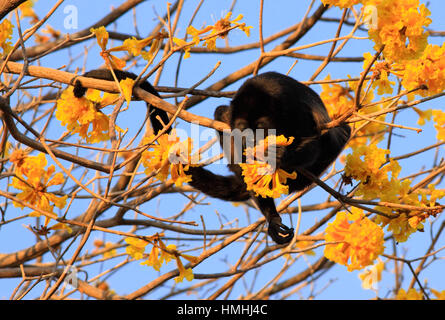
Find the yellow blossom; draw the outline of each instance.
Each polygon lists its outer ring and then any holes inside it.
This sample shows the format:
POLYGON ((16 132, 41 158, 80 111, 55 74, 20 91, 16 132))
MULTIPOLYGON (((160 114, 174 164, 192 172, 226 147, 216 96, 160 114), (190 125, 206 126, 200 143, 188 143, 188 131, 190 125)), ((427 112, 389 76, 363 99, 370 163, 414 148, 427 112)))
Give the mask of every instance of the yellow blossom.
POLYGON ((145 247, 150 243, 146 241, 138 238, 131 237, 127 237, 126 239, 125 237, 125 241, 129 246, 126 247, 126 252, 131 256, 137 260, 140 260, 143 256, 144 250, 145 252, 145 247))
POLYGON ((383 253, 384 247, 384 234, 382 228, 364 216, 363 211, 352 207, 352 216, 344 212, 339 212, 333 222, 329 224, 325 231, 325 238, 326 242, 339 242, 336 244, 327 244, 324 251, 325 258, 348 267, 348 271, 363 269, 365 267, 372 264, 379 255, 383 253))
POLYGON ((431 120, 432 114, 432 110, 430 109, 423 111, 413 106, 412 109, 418 114, 419 118, 417 123, 420 125, 424 125, 426 120, 428 121, 431 120))
POLYGON ((161 254, 159 259, 161 263, 167 263, 173 259, 174 259, 175 255, 170 253, 171 252, 176 252, 176 245, 172 244, 171 244, 167 246, 160 240, 159 241, 159 245, 161 249, 161 254))
POLYGON ((40 20, 39 19, 33 8, 35 1, 36 0, 27 0, 18 7, 21 13, 21 18, 22 18, 26 17, 31 18, 31 23, 35 24, 36 23, 40 20))
MULTIPOLYGON (((419 57, 427 45, 428 32, 424 29, 432 22, 429 17, 430 13, 424 4, 419 5, 419 0, 410 0, 406 1, 392 0, 386 0, 375 3, 376 7, 378 27, 369 29, 368 33, 370 37, 375 43, 375 50, 378 51, 384 45, 383 54, 387 60, 398 62, 419 57)), ((362 4, 374 4, 369 0, 362 0, 362 4)))
POLYGON ((423 300, 423 294, 420 292, 419 292, 413 288, 410 288, 407 293, 404 289, 401 289, 399 290, 395 299, 398 300, 423 300))
POLYGON ((428 45, 419 58, 406 61, 402 66, 403 70, 402 75, 402 84, 406 90, 410 90, 418 88, 422 86, 427 86, 424 90, 417 91, 415 92, 422 96, 428 96, 440 93, 445 90, 445 42, 441 47, 437 45, 428 45))
POLYGON ((361 273, 359 275, 360 280, 361 278, 362 283, 362 287, 365 289, 374 289, 374 287, 380 280, 381 282, 382 274, 383 269, 384 271, 385 263, 378 258, 378 262, 372 266, 366 269, 361 273))
MULTIPOLYGON (((248 190, 254 191, 257 196, 277 198, 284 194, 288 194, 288 186, 286 185, 287 179, 296 179, 296 172, 289 173, 282 169, 275 169, 269 164, 265 162, 261 160, 253 160, 253 163, 241 163, 242 174, 248 190)), ((275 141, 273 144, 269 143, 270 136, 265 139, 252 149, 248 148, 246 151, 246 156, 251 159, 260 154, 264 154, 265 150, 271 145, 282 146, 289 146, 295 138, 291 137, 287 139, 283 135, 275 137, 275 141)))
POLYGON ((310 247, 315 244, 314 243, 313 241, 297 241, 295 245, 298 248, 306 251, 303 251, 303 254, 311 256, 315 256, 316 255, 314 251, 312 250, 305 250, 306 248, 310 247))
POLYGON ((183 47, 184 53, 184 59, 186 59, 190 57, 190 50, 193 45, 193 43, 189 43, 181 39, 177 38, 173 38, 173 42, 180 47, 183 47))
POLYGON ((141 265, 144 265, 151 266, 157 271, 159 271, 162 264, 162 261, 160 261, 159 256, 159 250, 157 246, 155 245, 154 244, 147 260, 141 263, 141 265))
POLYGON ((432 289, 430 289, 432 293, 436 296, 436 299, 433 300, 445 300, 445 290, 443 290, 440 292, 436 290, 432 289))
POLYGON ((163 31, 161 31, 154 35, 150 36, 144 39, 139 40, 134 37, 129 38, 124 40, 123 45, 119 46, 106 50, 107 52, 122 51, 126 51, 130 54, 134 56, 142 56, 143 59, 147 61, 151 61, 155 53, 162 43, 162 39, 167 38, 168 34, 163 31), (150 45, 150 51, 143 51, 143 49, 150 45))
POLYGON ((123 60, 115 56, 110 54, 106 47, 108 43, 109 35, 104 26, 102 26, 98 28, 91 28, 90 31, 96 35, 97 42, 99 46, 100 46, 102 50, 101 55, 102 57, 108 65, 114 69, 118 69, 121 70, 126 64, 125 60, 123 60))
POLYGON ((48 229, 55 230, 65 230, 69 233, 71 233, 73 232, 72 228, 68 225, 64 223, 57 223, 55 224, 48 229))
POLYGON ((441 110, 433 110, 432 112, 433 116, 434 126, 437 132, 437 139, 443 141, 445 141, 445 112, 441 110))
MULTIPOLYGON (((100 91, 88 89, 85 97, 79 98, 75 97, 71 86, 62 92, 61 96, 57 101, 57 108, 55 114, 56 118, 61 121, 62 126, 66 126, 68 131, 72 134, 78 133, 82 138, 86 139, 86 143, 94 143, 107 140, 109 139, 109 117, 103 113, 98 109, 116 101, 117 95, 106 93, 101 98, 100 91), (91 125, 93 130, 89 131, 91 125)), ((116 130, 122 130, 116 126, 116 130)))
POLYGON ((179 257, 175 257, 177 265, 179 272, 179 276, 175 278, 175 282, 177 283, 182 282, 185 277, 187 279, 185 280, 191 281, 195 278, 194 277, 192 269, 190 268, 185 269, 179 257))
MULTIPOLYGON (((182 186, 182 184, 191 181, 192 177, 186 173, 190 165, 194 164, 195 159, 192 160, 191 152, 193 147, 191 138, 184 141, 180 142, 180 138, 176 136, 174 129, 170 134, 164 134, 159 137, 156 142, 149 147, 149 150, 143 152, 142 157, 143 164, 147 175, 157 172, 156 176, 160 181, 165 181, 170 173, 176 186, 182 186)), ((144 143, 147 143, 153 140, 154 136, 152 136, 144 139, 144 143)))
MULTIPOLYGON (((17 166, 15 172, 17 176, 12 179, 11 186, 22 191, 17 194, 17 198, 31 205, 48 212, 53 212, 53 207, 55 206, 62 209, 66 204, 67 195, 63 196, 57 196, 53 193, 48 192, 47 189, 52 186, 62 184, 65 180, 62 173, 55 173, 55 166, 51 165, 46 169, 47 162, 45 157, 42 153, 37 156, 25 156, 16 163, 17 166)), ((24 208, 24 205, 16 202, 12 203, 17 207, 24 208)), ((40 213, 35 211, 30 214, 32 216, 40 216, 40 213)))
MULTIPOLYGON (((203 45, 207 47, 210 50, 216 50, 216 39, 219 38, 225 39, 230 31, 226 29, 228 29, 234 25, 239 29, 243 31, 248 36, 250 36, 250 32, 251 26, 246 26, 246 24, 238 22, 243 18, 243 14, 239 14, 235 19, 231 20, 232 12, 228 12, 225 17, 222 18, 215 23, 215 25, 211 25, 207 26, 200 30, 199 30, 192 26, 187 27, 187 33, 193 37, 193 41, 189 43, 191 46, 196 45, 201 41, 201 37, 205 38, 203 45), (211 33, 205 36, 203 35, 209 32, 211 33)), ((181 46, 186 44, 183 40, 177 41, 174 39, 177 44, 181 46)), ((187 58, 189 56, 186 51, 187 58)))
POLYGON ((331 5, 336 6, 343 9, 344 8, 348 8, 359 3, 362 0, 321 0, 324 5, 331 5))
POLYGON ((12 38, 13 26, 9 20, 8 19, 4 19, 0 24, 0 46, 3 50, 3 55, 4 55, 8 54, 11 50, 12 48, 12 44, 9 40, 12 38))
POLYGON ((134 80, 130 78, 126 78, 126 79, 120 81, 120 86, 127 103, 127 105, 129 105, 132 97, 132 92, 135 81, 134 80))

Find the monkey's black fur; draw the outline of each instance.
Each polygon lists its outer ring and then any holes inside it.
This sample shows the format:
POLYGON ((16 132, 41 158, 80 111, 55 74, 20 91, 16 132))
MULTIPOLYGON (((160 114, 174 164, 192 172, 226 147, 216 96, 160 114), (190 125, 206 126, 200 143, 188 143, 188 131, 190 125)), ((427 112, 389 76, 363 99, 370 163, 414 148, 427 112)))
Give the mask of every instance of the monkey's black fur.
MULTIPOLYGON (((214 118, 229 124, 232 129, 275 129, 277 136, 282 135, 295 138, 291 145, 277 150, 277 167, 290 173, 302 168, 318 176, 334 161, 350 137, 350 127, 345 124, 322 133, 321 126, 331 120, 321 99, 312 89, 289 77, 275 72, 268 72, 249 79, 242 85, 231 102, 230 106, 219 106, 215 111, 214 118)), ((293 236, 293 229, 289 228, 281 223, 281 219, 276 209, 273 198, 256 197, 247 191, 241 172, 240 166, 236 164, 229 164, 229 169, 235 174, 227 177, 216 175, 203 168, 197 167, 191 167, 189 171, 192 175, 191 185, 209 195, 228 201, 244 201, 253 197, 269 224, 268 233, 275 242, 279 244, 289 243, 293 236)), ((297 178, 293 180, 287 180, 290 192, 301 190, 313 182, 303 174, 297 174, 297 178)))
MULTIPOLYGON (((214 119, 228 123, 232 129, 244 130, 249 129, 275 129, 277 136, 282 135, 295 138, 292 144, 286 147, 278 148, 276 163, 278 167, 288 172, 292 172, 302 168, 318 176, 334 161, 350 137, 350 127, 345 124, 321 133, 322 124, 329 122, 330 118, 322 101, 312 89, 289 77, 275 72, 268 72, 248 79, 239 89, 231 102, 230 106, 220 106, 215 110, 214 119)), ((268 222, 268 233, 277 244, 286 244, 293 238, 293 229, 282 224, 281 219, 276 209, 273 198, 256 197, 247 190, 241 172, 240 166, 236 164, 229 164, 229 169, 235 174, 230 176, 216 175, 202 167, 190 167, 187 173, 193 175, 190 185, 210 196, 229 201, 244 201, 253 198, 268 222)), ((303 174, 297 174, 297 178, 293 180, 287 180, 290 192, 301 190, 313 182, 303 174)), ((168 115, 163 111, 155 108, 150 117, 155 134, 159 132, 164 126, 155 117, 159 115, 164 124, 168 123, 168 115)), ((84 76, 106 80, 113 80, 110 71, 103 69, 89 71, 84 76)), ((78 80, 75 84, 74 93, 76 97, 82 97, 86 90, 78 80)), ((128 77, 135 80, 136 74, 115 70, 116 77, 120 80, 128 77)), ((141 88, 155 95, 159 96, 157 92, 148 82, 140 84, 141 88)))

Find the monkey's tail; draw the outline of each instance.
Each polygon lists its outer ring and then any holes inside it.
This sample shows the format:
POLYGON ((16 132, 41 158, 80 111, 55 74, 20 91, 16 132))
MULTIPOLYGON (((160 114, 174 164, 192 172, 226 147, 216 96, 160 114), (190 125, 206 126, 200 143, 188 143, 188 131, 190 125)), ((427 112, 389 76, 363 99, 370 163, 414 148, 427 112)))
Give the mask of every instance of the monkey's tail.
MULTIPOLYGON (((169 118, 166 112, 155 107, 150 104, 147 104, 150 114, 150 119, 153 129, 156 135, 169 121, 169 118), (158 115, 159 117, 161 120, 158 119, 158 115)), ((83 76, 98 79, 110 81, 114 81, 113 75, 112 75, 110 70, 106 69, 96 69, 85 73, 83 76)), ((135 74, 130 72, 114 69, 113 71, 119 81, 128 78, 135 80, 138 76, 135 74)), ((80 81, 76 79, 73 92, 75 97, 79 98, 85 95, 87 89, 83 87, 80 81)), ((158 97, 159 97, 159 93, 156 90, 148 81, 145 81, 141 83, 140 82, 139 87, 148 92, 158 97)), ((171 129, 170 128, 166 131, 169 133, 171 129)))
POLYGON ((245 201, 249 199, 250 195, 246 188, 246 186, 243 181, 235 176, 236 175, 226 176, 217 175, 201 167, 191 167, 191 165, 187 173, 192 175, 192 180, 189 184, 204 193, 212 197, 221 199, 227 201, 245 201))

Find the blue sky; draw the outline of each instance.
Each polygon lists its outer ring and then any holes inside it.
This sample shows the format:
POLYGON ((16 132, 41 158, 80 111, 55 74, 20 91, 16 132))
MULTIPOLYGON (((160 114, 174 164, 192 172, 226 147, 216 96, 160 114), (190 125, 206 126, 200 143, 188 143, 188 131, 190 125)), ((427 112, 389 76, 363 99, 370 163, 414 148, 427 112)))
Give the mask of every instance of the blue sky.
MULTIPOLYGON (((221 66, 210 79, 203 83, 199 88, 203 88, 251 62, 259 56, 259 49, 245 51, 235 55, 211 54, 194 54, 188 59, 181 62, 178 87, 188 87, 199 81, 221 60, 221 66)), ((119 6, 123 1, 96 0, 92 1, 65 1, 47 23, 65 33, 72 33, 86 28, 109 12, 110 8, 119 6), (63 9, 73 4, 78 10, 78 29, 68 30, 64 27, 65 14, 63 9)), ((348 272, 344 266, 337 265, 317 282, 318 286, 314 289, 319 299, 368 299, 376 296, 372 291, 362 289, 356 272, 348 272)), ((264 16, 263 29, 265 38, 301 20, 310 1, 306 0, 282 0, 266 1, 264 5, 264 16)), ((57 68, 67 64, 68 59, 75 58, 68 70, 74 72, 76 67, 82 68, 85 63, 87 71, 103 65, 94 39, 53 54, 39 61, 42 66, 57 68), (79 57, 86 47, 88 51, 87 61, 79 57)), ((200 215, 206 217, 206 228, 219 228, 219 223, 214 214, 216 210, 229 220, 239 219, 239 227, 248 223, 244 209, 218 200, 207 198, 213 205, 195 207, 191 212, 190 220, 200 221, 200 215)), ((432 144, 436 141, 434 128, 428 123, 421 134, 405 130, 396 130, 391 155, 401 155, 432 144)), ((110 277, 109 284, 119 294, 129 293, 157 276, 156 272, 136 263, 124 267, 125 276, 110 277)), ((258 41, 258 29, 259 1, 236 1, 233 16, 243 13, 246 24, 253 26, 250 39, 243 32, 236 30, 229 34, 229 44, 234 45, 258 41)), ((27 247, 34 241, 34 236, 21 225, 33 223, 30 218, 21 222, 6 225, 0 228, 0 252, 4 253, 27 247)), ((143 37, 158 23, 157 16, 165 13, 166 1, 147 1, 137 7, 136 17, 138 22, 138 29, 143 37)), ((232 0, 208 1, 203 4, 192 25, 198 28, 204 25, 213 24, 228 12, 232 0)), ((222 271, 240 255, 241 246, 234 245, 224 250, 220 256, 211 258, 197 267, 193 272, 206 273, 222 271)), ((430 242, 430 225, 426 224, 425 232, 413 235, 409 241, 398 245, 398 252, 408 258, 422 257, 430 242)), ((171 216, 180 211, 189 200, 178 195, 164 195, 147 204, 143 209, 162 212, 163 216, 171 216)), ((145 114, 145 107, 139 102, 131 102, 131 108, 120 115, 118 124, 123 128, 129 128, 130 134, 136 131, 145 114)), ((317 77, 317 81, 330 74, 332 78, 343 78, 349 75, 356 76, 362 71, 362 63, 332 63, 317 77)), ((334 37, 337 27, 335 23, 321 22, 299 41, 298 46, 334 37)), ((423 272, 420 280, 427 281, 436 290, 445 290, 444 264, 442 260, 434 263, 423 272)), ((435 155, 434 150, 401 162, 403 177, 433 163, 435 155)), ((431 0, 429 5, 433 22, 430 26, 431 30, 445 31, 445 24, 443 17, 445 2, 440 0, 431 0)), ((289 75, 298 80, 306 81, 321 62, 300 60, 289 75)), ((189 110, 196 114, 211 117, 217 105, 230 103, 226 98, 210 98, 189 110)), ((358 56, 367 51, 372 52, 372 43, 367 40, 350 40, 340 56, 358 56)), ((173 86, 179 55, 168 60, 158 85, 173 86)), ((177 35, 182 38, 185 32, 184 27, 188 22, 199 1, 186 0, 177 35)), ((133 19, 131 11, 106 30, 117 30, 123 33, 134 34, 133 19)), ((393 262, 389 262, 380 284, 379 295, 383 297, 394 284, 393 262)), ((269 274, 275 275, 285 260, 266 265, 258 276, 257 289, 270 280, 269 274)), ((261 72, 270 71, 287 72, 293 63, 293 59, 282 57, 264 67, 261 72)), ((303 205, 324 201, 328 194, 318 188, 301 199, 303 205)), ((0 298, 8 298, 20 279, 6 280, 0 281, 0 298)), ((417 126, 415 113, 410 110, 399 113, 397 123, 409 126, 417 126)), ((327 212, 304 213, 300 230, 304 230, 327 212)), ((55 2, 39 0, 36 5, 37 14, 42 17, 55 2)), ((306 260, 301 258, 287 270, 286 275, 294 274, 306 267, 306 260)), ((431 108, 444 109, 444 97, 421 105, 421 109, 431 108)), ((325 55, 329 52, 330 45, 323 45, 304 52, 325 55)), ((110 263, 90 268, 92 276, 117 263, 119 258, 110 263)), ((339 17, 342 12, 334 7, 326 13, 324 17, 339 17)), ((308 298, 312 292, 308 287, 292 298, 308 298)), ((50 133, 57 137, 64 131, 53 122, 50 133)), ((284 215, 283 220, 287 225, 296 223, 296 215, 284 215)), ((236 299, 243 291, 243 285, 237 284, 231 297, 236 299)), ((429 43, 442 44, 444 37, 430 37, 429 43)), ((239 81, 223 90, 236 90, 243 81, 239 81)), ((212 170, 223 173, 228 171, 224 167, 215 165, 212 170)), ((7 215, 23 213, 18 209, 10 207, 7 215)), ((255 219, 262 216, 250 208, 250 218, 255 219)), ((179 120, 178 127, 187 130, 188 126, 179 120)), ((266 50, 271 50, 280 40, 266 46, 266 50)), ((76 208, 80 213, 87 203, 81 203, 76 208)), ((406 272, 405 287, 411 280, 410 274, 406 272)), ((392 254, 391 241, 384 252, 392 254)), ((251 271, 246 277, 247 283, 255 274, 251 271)), ((160 291, 167 293, 173 281, 160 291)), ((314 84, 313 89, 320 93, 321 87, 314 84)), ((341 34, 346 35, 350 28, 346 26, 341 34)), ((146 298, 159 298, 164 294, 157 294, 146 298)), ((190 300, 195 297, 184 295, 179 297, 190 300)), ((92 239, 103 237, 99 234, 93 234, 92 239)), ((118 240, 107 235, 106 241, 118 240)), ((140 65, 131 70, 137 72, 141 70, 140 65)), ((317 259, 322 253, 322 249, 317 249, 317 259)), ((357 32, 358 36, 366 36, 365 32, 357 32)), ((218 40, 217 45, 222 46, 225 42, 218 40)), ((23 28, 27 28, 27 22, 23 20, 23 28)), ((445 156, 442 148, 438 156, 445 156)), ((315 8, 321 1, 315 0, 315 8)), ((432 226, 436 230, 439 222, 432 226)), ((120 44, 115 42, 110 47, 120 44)))

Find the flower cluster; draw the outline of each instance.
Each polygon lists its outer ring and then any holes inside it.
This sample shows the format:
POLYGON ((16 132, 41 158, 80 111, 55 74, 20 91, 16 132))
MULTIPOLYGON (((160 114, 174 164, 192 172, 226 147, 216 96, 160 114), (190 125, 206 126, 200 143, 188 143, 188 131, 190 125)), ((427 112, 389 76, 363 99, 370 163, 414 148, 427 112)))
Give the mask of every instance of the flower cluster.
POLYGON ((378 13, 378 27, 375 29, 370 29, 368 33, 370 37, 375 43, 375 48, 378 52, 382 46, 385 46, 383 53, 386 59, 398 62, 416 58, 420 56, 427 45, 428 32, 424 29, 432 22, 429 17, 431 13, 423 4, 419 5, 419 0, 408 0, 404 1, 392 0, 365 0, 361 2, 365 5, 375 5, 378 13))
MULTIPOLYGON (((11 186, 21 191, 15 196, 23 202, 49 213, 53 213, 54 207, 61 209, 66 206, 67 195, 63 196, 58 196, 48 191, 51 186, 63 184, 65 180, 62 173, 55 173, 55 166, 51 165, 45 169, 47 162, 45 155, 40 153, 36 156, 29 156, 22 150, 18 149, 13 151, 10 157, 10 161, 15 165, 15 176, 12 180, 11 186)), ((13 201, 13 205, 22 209, 26 206, 24 204, 13 201)), ((29 216, 38 217, 42 214, 37 211, 32 211, 29 216)), ((62 229, 61 224, 57 224, 51 229, 62 229)), ((46 215, 45 228, 48 224, 50 220, 46 215)))
POLYGON ((193 39, 191 42, 187 42, 181 39, 177 38, 173 38, 173 40, 178 46, 183 47, 184 53, 185 51, 184 59, 190 57, 190 51, 191 47, 198 45, 202 41, 204 41, 203 44, 205 46, 210 50, 216 50, 216 42, 217 38, 223 39, 227 37, 229 30, 232 26, 241 30, 249 37, 252 26, 248 26, 244 23, 239 22, 243 17, 242 13, 235 18, 236 19, 230 20, 232 12, 228 12, 224 18, 222 18, 215 23, 215 25, 211 25, 207 26, 200 30, 199 30, 192 26, 187 27, 187 34, 191 35, 193 39))
POLYGON ((362 211, 356 208, 352 208, 353 215, 343 212, 339 212, 333 222, 329 224, 325 231, 325 238, 326 242, 339 242, 335 244, 327 244, 324 251, 325 258, 348 267, 348 271, 358 270, 373 264, 376 258, 383 253, 384 247, 384 233, 382 228, 367 218, 362 211))
POLYGON ((415 289, 414 288, 410 288, 407 293, 404 289, 400 289, 397 294, 395 298, 397 300, 423 300, 423 294, 415 289))
MULTIPOLYGON (((420 4, 418 0, 408 0, 404 1, 392 0, 322 0, 326 4, 330 4, 344 8, 360 3, 364 6, 366 16, 366 9, 372 6, 377 16, 377 26, 370 28, 368 32, 370 39, 374 41, 376 52, 383 48, 384 60, 375 64, 371 70, 373 74, 372 78, 373 82, 372 86, 378 88, 378 94, 392 93, 395 82, 388 79, 390 72, 400 78, 405 89, 410 90, 425 86, 423 90, 419 91, 420 95, 425 96, 445 91, 445 45, 440 46, 428 44, 428 34, 426 27, 433 21, 429 18, 431 14, 424 4, 420 4)), ((366 52, 364 65, 365 69, 369 64, 372 55, 366 52)))
MULTIPOLYGON (((357 82, 353 81, 349 81, 347 86, 342 86, 335 83, 331 83, 322 84, 322 91, 320 95, 326 107, 331 118, 337 118, 349 110, 355 108, 355 104, 354 93, 357 88, 357 82)), ((364 125, 366 121, 356 121, 356 127, 360 129, 353 139, 347 144, 351 147, 367 144, 368 140, 379 141, 383 139, 386 126, 384 124, 376 122, 369 122, 364 125)), ((363 85, 361 93, 361 97, 365 97, 362 103, 364 106, 357 112, 365 116, 380 111, 384 108, 385 104, 371 104, 370 106, 366 106, 366 104, 370 104, 374 99, 374 95, 373 91, 367 91, 366 87, 371 83, 366 80, 363 85)), ((376 117, 377 120, 382 121, 386 118, 384 114, 376 117)), ((324 80, 331 80, 329 74, 324 80)))
POLYGON ((248 159, 246 163, 241 163, 242 174, 248 190, 252 190, 257 196, 277 198, 284 194, 288 194, 288 186, 285 184, 288 179, 296 179, 296 172, 289 173, 282 169, 274 169, 269 163, 265 162, 261 159, 253 159, 260 155, 264 155, 266 150, 270 147, 278 146, 283 147, 290 145, 295 138, 291 137, 288 139, 282 135, 277 137, 273 136, 267 137, 256 146, 253 149, 247 148, 246 153, 248 159), (252 164, 249 159, 253 160, 252 164))
POLYGON ((12 44, 9 40, 12 38, 13 26, 11 23, 8 19, 4 19, 0 24, 0 46, 3 50, 3 55, 4 55, 8 54, 11 50, 12 48, 12 44))
POLYGON ((337 6, 341 8, 346 8, 361 3, 364 7, 371 6, 375 7, 377 15, 377 28, 371 28, 368 32, 369 36, 374 42, 377 51, 384 46, 384 55, 387 60, 398 62, 416 58, 420 56, 427 45, 428 32, 424 29, 432 22, 429 17, 431 13, 424 4, 420 4, 418 0, 406 0, 402 1, 396 0, 321 0, 325 5, 329 4, 337 6))
MULTIPOLYGON (((390 72, 393 71, 391 65, 388 61, 384 60, 382 61, 378 61, 373 65, 372 65, 370 69, 372 85, 372 88, 377 88, 377 95, 388 94, 392 94, 393 90, 392 86, 395 85, 395 82, 388 79, 390 72)), ((370 52, 364 54, 364 61, 363 68, 366 70, 370 65, 374 57, 370 52)))
POLYGON ((185 277, 189 281, 193 280, 193 273, 191 268, 185 268, 180 258, 181 257, 193 263, 198 261, 196 257, 184 254, 178 252, 175 245, 170 245, 166 246, 159 236, 160 235, 156 235, 147 241, 138 238, 128 237, 125 240, 128 245, 126 249, 127 254, 138 260, 142 259, 147 245, 151 244, 152 248, 146 260, 140 263, 142 265, 151 266, 157 271, 159 271, 162 265, 167 263, 173 259, 175 260, 179 271, 179 276, 175 278, 175 282, 182 282, 185 277))
POLYGON ((417 59, 413 59, 408 61, 404 64, 402 80, 402 85, 408 90, 415 89, 426 85, 426 89, 419 91, 420 96, 426 96, 440 93, 445 90, 445 42, 442 46, 434 45, 428 45, 421 56, 417 59))
MULTIPOLYGON (((167 181, 169 173, 176 186, 182 186, 182 184, 191 181, 192 176, 185 173, 189 168, 189 166, 197 163, 197 159, 191 155, 193 147, 191 137, 181 143, 174 130, 169 134, 164 134, 159 137, 154 144, 150 145, 149 150, 144 151, 142 154, 142 162, 145 168, 145 173, 149 175, 155 172, 158 179, 162 181, 167 181)), ((143 143, 146 144, 152 142, 155 136, 151 136, 144 138, 143 143)))
MULTIPOLYGON (((435 189, 435 185, 431 184, 428 187, 428 191, 424 190, 418 190, 411 192, 411 181, 407 179, 401 181, 398 178, 401 168, 397 161, 390 159, 388 163, 385 157, 390 151, 378 148, 375 143, 369 146, 364 145, 353 148, 353 152, 347 156, 346 160, 345 171, 346 176, 360 181, 356 194, 366 200, 374 199, 378 198, 382 201, 398 204, 405 204, 427 209, 436 205, 436 200, 443 198, 445 196, 445 192, 435 189)), ((381 215, 377 216, 375 221, 383 226, 388 225, 388 231, 392 231, 394 238, 399 242, 405 242, 411 234, 417 230, 423 230, 422 222, 431 215, 435 215, 438 213, 420 209, 416 212, 412 212, 400 211, 393 212, 392 208, 379 206, 375 209, 394 217, 389 218, 381 215)))
MULTIPOLYGON (((81 137, 85 139, 87 143, 94 143, 107 140, 109 139, 109 117, 99 110, 104 107, 115 103, 118 99, 118 95, 105 92, 102 97, 99 90, 88 89, 85 96, 80 98, 75 97, 73 91, 73 87, 69 87, 62 92, 61 96, 57 101, 57 108, 55 114, 56 118, 61 122, 62 126, 66 126, 68 131, 72 134, 78 133, 81 137), (92 131, 89 131, 91 125, 92 131)), ((125 92, 129 92, 131 100, 131 91, 132 81, 129 87, 123 79, 120 83, 128 103, 128 94, 125 92)), ((123 130, 116 126, 115 129, 121 131, 123 130)))

